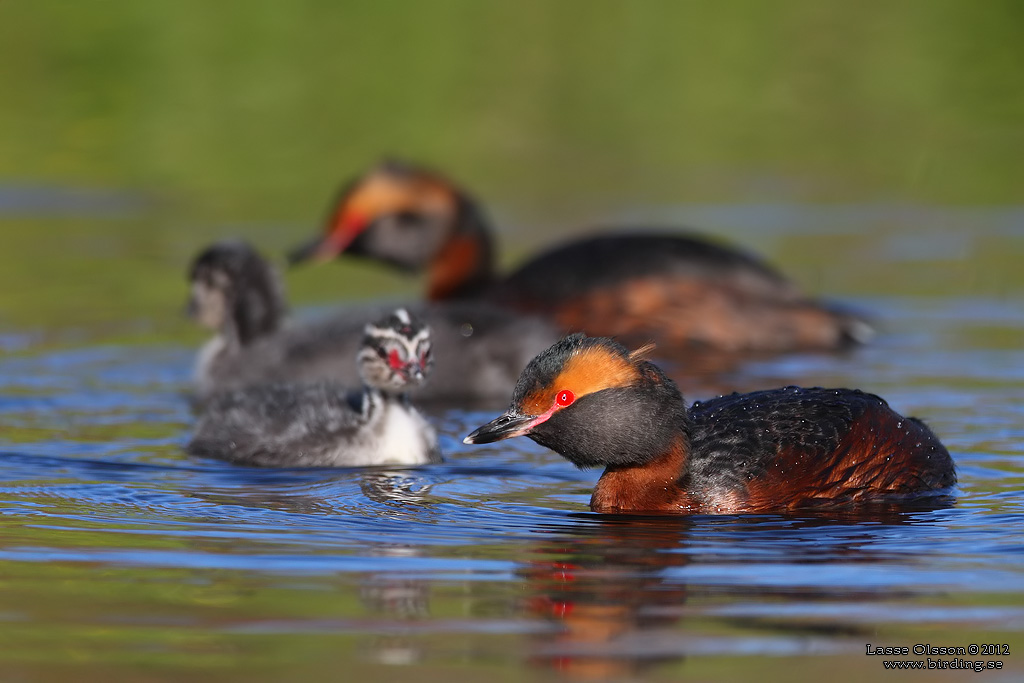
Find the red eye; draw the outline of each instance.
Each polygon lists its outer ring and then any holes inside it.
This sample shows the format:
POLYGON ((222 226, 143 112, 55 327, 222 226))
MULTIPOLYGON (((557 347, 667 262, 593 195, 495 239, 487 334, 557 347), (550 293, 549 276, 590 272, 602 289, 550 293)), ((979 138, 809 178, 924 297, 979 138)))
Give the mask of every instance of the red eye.
POLYGON ((564 407, 570 405, 574 402, 575 398, 574 393, 568 390, 563 390, 557 395, 556 399, 556 403, 560 406, 564 407))
POLYGON ((403 367, 403 363, 398 351, 393 349, 389 352, 388 357, 388 362, 391 368, 395 370, 401 369, 403 367))

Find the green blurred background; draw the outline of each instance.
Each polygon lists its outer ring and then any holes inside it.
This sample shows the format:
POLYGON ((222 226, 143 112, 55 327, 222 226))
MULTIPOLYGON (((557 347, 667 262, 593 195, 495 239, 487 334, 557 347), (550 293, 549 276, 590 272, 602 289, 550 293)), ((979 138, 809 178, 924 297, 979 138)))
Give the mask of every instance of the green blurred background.
MULTIPOLYGON (((178 315, 184 296, 183 269, 192 252, 216 237, 242 234, 274 255, 314 231, 339 183, 385 154, 406 157, 443 169, 482 199, 503 229, 504 259, 510 263, 566 228, 632 215, 664 223, 678 208, 691 205, 910 206, 962 212, 956 230, 970 230, 972 211, 1021 229, 1018 207, 1024 193, 1024 4, 1015 0, 728 1, 522 0, 515 1, 139 0, 6 0, 0 11, 0 330, 86 330, 87 338, 166 338, 185 333, 178 315)), ((825 211, 820 231, 758 237, 757 224, 696 226, 752 245, 816 292, 842 295, 983 293, 1012 294, 1024 289, 1016 241, 979 236, 955 253, 909 259, 899 269, 872 262, 872 241, 892 230, 891 220, 873 219, 865 230, 834 230, 825 211)), ((292 298, 303 303, 418 290, 415 282, 367 264, 348 263, 289 274, 292 298)), ((926 242, 935 226, 913 217, 899 226, 926 242)))

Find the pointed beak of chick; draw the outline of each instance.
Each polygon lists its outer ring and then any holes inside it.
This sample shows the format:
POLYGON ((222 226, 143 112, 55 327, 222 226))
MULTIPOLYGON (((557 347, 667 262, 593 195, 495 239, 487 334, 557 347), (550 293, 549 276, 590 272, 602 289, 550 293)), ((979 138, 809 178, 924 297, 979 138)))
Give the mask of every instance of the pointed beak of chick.
POLYGON ((417 361, 406 365, 403 372, 408 381, 418 383, 423 382, 426 376, 423 368, 417 361))
POLYGON ((535 416, 522 415, 509 411, 490 422, 480 427, 464 438, 463 443, 468 444, 485 444, 527 434, 535 421, 535 416))

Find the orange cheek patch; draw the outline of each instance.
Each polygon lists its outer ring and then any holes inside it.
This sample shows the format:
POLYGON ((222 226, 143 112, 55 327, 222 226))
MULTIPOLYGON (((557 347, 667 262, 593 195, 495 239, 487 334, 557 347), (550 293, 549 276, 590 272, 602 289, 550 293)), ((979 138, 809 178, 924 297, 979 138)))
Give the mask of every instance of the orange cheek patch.
POLYGON ((365 216, 372 216, 404 210, 411 201, 411 194, 410 189, 385 177, 375 176, 370 176, 354 191, 346 203, 345 212, 365 216))
POLYGON ((561 372, 552 384, 526 396, 521 407, 526 414, 537 415, 546 412, 553 404, 559 392, 566 390, 574 392, 576 401, 588 394, 609 388, 627 386, 640 379, 640 372, 627 360, 599 346, 589 348, 573 355, 565 364, 561 372))
POLYGON ((455 200, 451 190, 442 183, 427 177, 397 178, 383 172, 378 172, 369 175, 350 193, 339 208, 334 220, 333 231, 344 230, 352 215, 362 218, 361 224, 365 225, 380 216, 407 211, 419 213, 453 213, 455 200))

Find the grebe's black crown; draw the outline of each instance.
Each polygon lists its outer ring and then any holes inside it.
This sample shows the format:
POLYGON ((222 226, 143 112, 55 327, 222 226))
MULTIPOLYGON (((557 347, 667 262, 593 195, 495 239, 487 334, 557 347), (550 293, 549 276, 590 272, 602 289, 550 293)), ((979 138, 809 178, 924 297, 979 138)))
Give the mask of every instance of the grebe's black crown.
POLYGON ((429 327, 420 318, 411 314, 404 308, 399 308, 375 322, 367 324, 364 330, 364 344, 371 344, 373 339, 384 337, 394 338, 398 336, 408 340, 412 340, 419 336, 426 334, 429 341, 429 327))
POLYGON ((385 157, 378 162, 370 171, 371 173, 376 172, 380 172, 399 177, 416 177, 424 175, 431 176, 439 176, 436 172, 426 166, 407 160, 394 157, 385 157))
POLYGON ((521 374, 513 392, 512 405, 518 404, 529 393, 537 388, 547 386, 554 382, 570 357, 589 348, 602 347, 625 359, 629 359, 629 350, 611 338, 597 337, 589 337, 578 331, 563 338, 531 360, 521 374))
POLYGON ((229 277, 232 283, 247 279, 257 279, 270 268, 264 258, 249 244, 242 240, 230 239, 214 243, 203 250, 195 257, 189 270, 189 280, 194 281, 204 277, 214 271, 218 271, 229 277))

